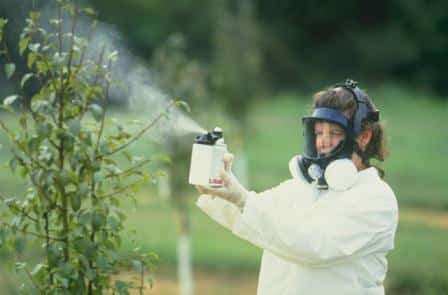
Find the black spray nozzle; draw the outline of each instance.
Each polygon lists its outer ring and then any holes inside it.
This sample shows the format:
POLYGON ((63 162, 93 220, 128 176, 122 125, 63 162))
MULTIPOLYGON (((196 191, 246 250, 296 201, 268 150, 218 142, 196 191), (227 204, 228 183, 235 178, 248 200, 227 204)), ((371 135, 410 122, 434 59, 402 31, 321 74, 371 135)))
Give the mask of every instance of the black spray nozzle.
POLYGON ((212 131, 201 135, 196 136, 194 143, 195 142, 196 143, 210 145, 214 145, 219 139, 223 138, 223 132, 221 128, 217 127, 212 131))

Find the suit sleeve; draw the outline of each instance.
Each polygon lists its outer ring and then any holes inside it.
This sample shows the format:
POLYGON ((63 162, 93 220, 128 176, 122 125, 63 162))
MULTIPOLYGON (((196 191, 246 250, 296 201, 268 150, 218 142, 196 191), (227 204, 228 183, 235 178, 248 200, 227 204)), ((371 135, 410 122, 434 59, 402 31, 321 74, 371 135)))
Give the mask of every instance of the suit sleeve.
MULTIPOLYGON (((241 216, 242 212, 240 208, 229 202, 225 200, 218 197, 214 197, 209 195, 202 195, 197 199, 196 205, 213 220, 231 231, 237 219, 241 216)), ((286 181, 270 190, 269 190, 262 194, 257 194, 253 192, 248 193, 254 198, 259 199, 259 202, 265 202, 267 207, 272 206, 272 199, 262 198, 265 195, 269 196, 271 191, 272 192, 285 190, 284 187, 288 186, 289 181, 286 181)))
POLYGON ((370 192, 366 202, 346 202, 343 195, 335 201, 321 200, 308 204, 302 202, 296 203, 282 204, 282 196, 291 193, 280 188, 267 192, 262 199, 253 195, 249 196, 243 214, 239 215, 233 226, 233 233, 241 238, 245 239, 257 246, 266 250, 293 263, 321 266, 333 264, 378 251, 387 251, 393 248, 393 242, 397 221, 397 209, 394 196, 384 192, 370 192))

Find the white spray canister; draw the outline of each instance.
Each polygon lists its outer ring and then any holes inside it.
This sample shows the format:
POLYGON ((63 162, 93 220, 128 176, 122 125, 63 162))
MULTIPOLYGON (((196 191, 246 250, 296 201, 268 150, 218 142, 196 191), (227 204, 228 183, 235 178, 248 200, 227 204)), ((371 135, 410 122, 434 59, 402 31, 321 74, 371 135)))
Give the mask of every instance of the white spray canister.
POLYGON ((223 158, 225 153, 227 152, 227 147, 224 141, 222 128, 216 127, 213 131, 200 135, 196 137, 193 145, 191 159, 189 175, 189 184, 217 187, 220 187, 224 184, 220 177, 220 173, 224 166, 223 158))

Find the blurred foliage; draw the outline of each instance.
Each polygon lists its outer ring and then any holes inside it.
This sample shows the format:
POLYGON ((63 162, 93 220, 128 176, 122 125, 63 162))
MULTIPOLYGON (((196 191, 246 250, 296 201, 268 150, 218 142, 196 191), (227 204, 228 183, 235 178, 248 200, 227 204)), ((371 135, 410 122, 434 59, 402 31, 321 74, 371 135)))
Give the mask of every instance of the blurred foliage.
MULTIPOLYGON (((448 65, 448 60, 444 56, 448 49, 448 2, 440 0, 427 1, 409 0, 378 1, 370 2, 350 0, 341 2, 284 0, 280 1, 258 0, 237 1, 233 0, 208 1, 202 0, 165 1, 159 0, 129 0, 124 7, 120 0, 83 0, 95 6, 99 13, 99 19, 114 26, 121 32, 135 52, 149 61, 160 47, 175 33, 186 39, 185 53, 187 57, 197 60, 203 65, 210 66, 209 86, 215 89, 216 98, 231 105, 238 101, 242 108, 231 108, 235 115, 246 110, 244 99, 250 100, 257 90, 264 87, 301 89, 307 91, 350 77, 365 81, 378 82, 390 81, 407 83, 443 95, 448 94, 448 85, 445 81, 448 65)), ((23 1, 5 0, 0 3, 0 16, 12 19, 11 32, 18 32, 22 25, 16 19, 27 12, 33 5, 44 8, 48 0, 23 1)), ((18 70, 23 69, 23 65, 19 63, 18 70)))
MULTIPOLYGON (((401 0, 368 2, 355 0, 335 2, 306 0, 302 1, 288 0, 277 1, 263 0, 244 1, 228 0, 212 1, 198 0, 168 1, 154 0, 150 1, 136 0, 128 1, 124 10, 120 0, 90 0, 100 10, 100 19, 116 24, 138 51, 149 58, 155 49, 174 32, 181 32, 189 40, 188 55, 213 64, 216 42, 216 23, 221 22, 229 28, 233 27, 234 40, 226 46, 233 46, 235 51, 243 50, 242 54, 248 54, 247 48, 240 48, 246 44, 237 38, 251 26, 256 30, 259 40, 257 44, 261 62, 269 72, 269 79, 273 86, 308 89, 334 82, 334 77, 341 79, 350 76, 359 79, 379 82, 386 81, 402 81, 437 91, 440 95, 448 93, 448 84, 444 83, 447 72, 448 60, 444 56, 448 49, 448 2, 441 0, 426 1, 412 0, 401 0), (253 24, 239 22, 234 18, 227 17, 229 11, 238 11, 238 7, 253 5, 253 24)), ((241 59, 235 59, 229 63, 237 66, 241 59)))
POLYGON ((253 1, 249 0, 232 2, 225 0, 217 0, 213 2, 212 12, 214 21, 213 46, 212 51, 213 53, 211 75, 212 86, 218 99, 223 102, 230 115, 244 125, 248 110, 252 100, 256 98, 262 91, 266 87, 261 74, 262 66, 261 59, 260 36, 259 26, 255 18, 253 1))

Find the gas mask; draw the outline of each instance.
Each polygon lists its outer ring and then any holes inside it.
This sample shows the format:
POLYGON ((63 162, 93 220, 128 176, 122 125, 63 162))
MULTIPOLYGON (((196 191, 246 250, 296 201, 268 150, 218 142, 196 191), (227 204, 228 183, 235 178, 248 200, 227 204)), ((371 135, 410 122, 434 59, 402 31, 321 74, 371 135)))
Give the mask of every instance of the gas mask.
POLYGON ((356 182, 357 172, 356 168, 351 160, 352 154, 354 151, 358 153, 361 151, 356 142, 356 138, 360 134, 364 119, 376 123, 379 119, 379 111, 369 102, 366 94, 358 87, 356 82, 352 80, 348 80, 344 83, 334 85, 334 88, 341 87, 349 91, 355 99, 356 103, 356 109, 351 119, 347 118, 343 113, 336 109, 321 107, 315 108, 311 116, 302 118, 303 128, 303 133, 305 141, 304 151, 303 155, 297 157, 297 164, 299 169, 305 180, 310 183, 314 183, 318 189, 325 189, 344 190, 349 188, 356 182), (327 122, 338 125, 344 130, 345 136, 332 150, 325 153, 319 153, 316 147, 316 141, 315 124, 319 122, 327 122))

